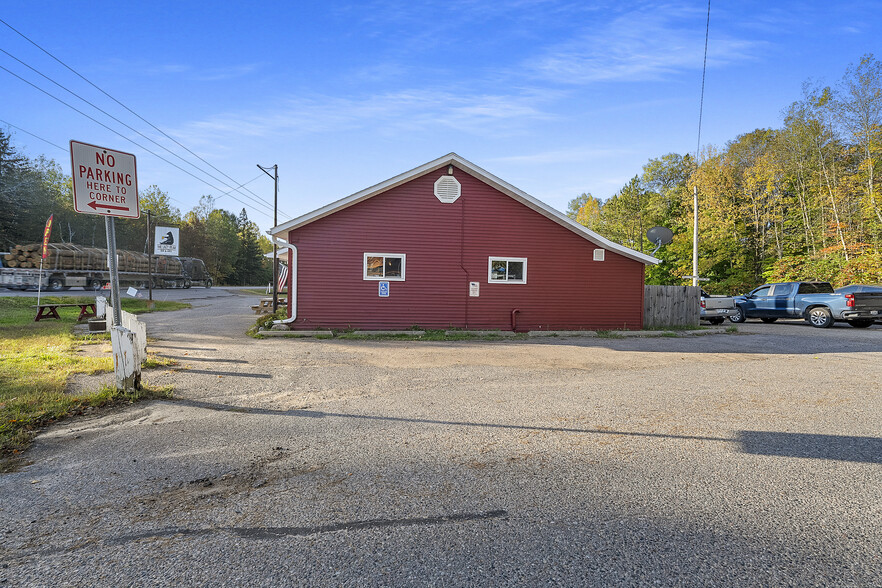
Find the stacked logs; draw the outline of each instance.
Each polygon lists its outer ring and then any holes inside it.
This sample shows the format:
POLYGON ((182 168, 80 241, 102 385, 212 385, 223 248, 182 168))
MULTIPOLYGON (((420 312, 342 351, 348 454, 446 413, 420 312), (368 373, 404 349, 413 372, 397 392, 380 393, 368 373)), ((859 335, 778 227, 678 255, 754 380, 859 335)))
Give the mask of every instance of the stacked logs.
MULTIPOLYGON (((47 257, 42 263, 43 270, 65 270, 104 271, 108 270, 106 249, 84 247, 72 244, 50 243, 47 247, 47 257)), ((15 245, 11 251, 3 257, 5 266, 13 268, 41 268, 42 244, 38 244, 15 245)), ((147 254, 117 249, 118 272, 149 273, 149 258, 147 254)), ((174 257, 153 256, 153 272, 157 274, 182 275, 183 269, 180 260, 174 257)))
POLYGON ((33 245, 15 245, 10 252, 3 257, 4 267, 21 268, 40 268, 40 249, 41 245, 35 244, 33 245), (32 264, 36 261, 36 265, 32 264))

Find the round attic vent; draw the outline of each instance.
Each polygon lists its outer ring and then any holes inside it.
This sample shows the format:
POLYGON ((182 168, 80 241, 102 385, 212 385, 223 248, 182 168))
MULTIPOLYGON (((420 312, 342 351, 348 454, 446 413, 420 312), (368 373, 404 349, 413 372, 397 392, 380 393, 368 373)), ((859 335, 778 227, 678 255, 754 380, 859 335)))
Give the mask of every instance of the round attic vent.
POLYGON ((434 195, 443 203, 454 203, 461 195, 461 185, 457 179, 451 175, 443 175, 434 183, 434 195))

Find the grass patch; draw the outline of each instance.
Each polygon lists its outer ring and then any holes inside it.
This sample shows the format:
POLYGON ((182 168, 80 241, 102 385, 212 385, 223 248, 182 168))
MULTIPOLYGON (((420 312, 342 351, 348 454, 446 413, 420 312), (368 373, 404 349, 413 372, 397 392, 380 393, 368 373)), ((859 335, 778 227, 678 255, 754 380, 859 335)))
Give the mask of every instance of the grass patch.
POLYGON ((671 325, 669 326, 654 326, 644 327, 643 331, 644 330, 649 331, 673 331, 677 332, 686 331, 691 331, 704 330, 708 328, 700 325, 671 325))
POLYGON ((148 352, 148 357, 142 363, 142 369, 151 369, 174 366, 178 365, 179 362, 175 360, 159 356, 148 352))
POLYGON ((191 308, 192 304, 173 301, 158 301, 154 300, 152 308, 147 305, 150 301, 143 299, 120 299, 122 310, 135 314, 142 314, 163 311, 171 311, 191 308))
POLYGON ((526 339, 527 335, 523 333, 512 335, 507 335, 491 333, 479 334, 441 329, 419 329, 424 331, 423 335, 417 334, 398 333, 392 334, 365 334, 349 330, 343 331, 333 331, 334 338, 348 340, 394 340, 417 341, 437 341, 441 342, 454 341, 486 341, 526 339))
POLYGON ((42 428, 69 416, 80 415, 93 409, 150 399, 171 398, 171 388, 151 388, 146 385, 142 389, 132 392, 119 391, 109 386, 104 386, 97 392, 80 395, 70 395, 46 390, 10 398, 4 398, 0 405, 0 473, 14 470, 19 465, 16 458, 25 449, 42 428))
POLYGON ((423 336, 419 335, 413 335, 397 333, 395 334, 365 334, 354 332, 344 332, 339 334, 335 334, 335 338, 347 340, 351 339, 366 340, 412 340, 423 339, 423 336))
MULTIPOLYGON (((414 325, 413 331, 423 331, 424 334, 395 333, 385 334, 367 334, 350 329, 327 329, 318 327, 314 330, 330 331, 332 335, 316 335, 309 338, 322 339, 363 340, 439 341, 464 341, 468 340, 481 341, 510 340, 520 340, 528 338, 526 333, 518 333, 514 335, 489 333, 477 334, 447 329, 427 329, 414 325)), ((272 325, 273 321, 287 318, 286 310, 280 310, 276 313, 261 315, 250 329, 245 334, 258 339, 266 339, 259 330, 264 329, 268 330, 272 325)), ((290 338, 301 338, 295 330, 290 333, 290 338)))
MULTIPOLYGON (((266 288, 254 287, 252 288, 244 288, 236 291, 238 292, 250 294, 258 295, 262 297, 269 297, 273 294, 266 294, 266 288)), ((279 295, 281 297, 287 295, 280 292, 279 295)))
POLYGON ((249 336, 256 338, 264 338, 259 334, 260 329, 270 329, 270 328, 275 320, 282 320, 287 318, 287 310, 281 309, 274 313, 270 313, 262 315, 256 319, 255 324, 245 333, 249 336))
POLYGON ((610 339, 622 339, 626 337, 616 332, 609 330, 597 330, 595 335, 599 338, 610 339))
MULTIPOLYGON (((146 388, 129 394, 108 387, 97 392, 74 395, 63 393, 72 374, 95 374, 114 371, 111 356, 92 357, 76 353, 80 346, 109 342, 108 333, 92 333, 80 336, 73 334, 72 329, 79 314, 79 308, 59 308, 60 319, 35 322, 34 298, 2 297, 0 301, 0 458, 6 458, 23 450, 41 428, 68 415, 81 413, 88 408, 104 406, 118 402, 132 402, 146 398, 167 397, 171 391, 146 388)), ((147 309, 145 300, 125 299, 120 302, 123 309, 134 313, 185 308, 190 305, 174 302, 158 302, 152 310, 147 309)), ((46 297, 40 302, 91 302, 95 298, 83 297, 46 297)), ((151 356, 144 366, 155 367, 169 365, 168 360, 151 356)))

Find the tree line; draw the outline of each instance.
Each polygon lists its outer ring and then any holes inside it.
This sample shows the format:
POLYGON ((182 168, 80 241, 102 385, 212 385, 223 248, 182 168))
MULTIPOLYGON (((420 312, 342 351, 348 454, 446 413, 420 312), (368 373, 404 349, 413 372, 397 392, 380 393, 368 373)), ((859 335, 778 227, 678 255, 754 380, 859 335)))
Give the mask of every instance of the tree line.
MULTIPOLYGON (((244 207, 238 215, 216 207, 213 196, 203 196, 197 206, 185 213, 172 206, 169 196, 155 184, 139 192, 141 215, 139 219, 117 218, 115 223, 117 248, 148 253, 146 210, 151 212, 151 234, 155 225, 180 228, 180 256, 202 258, 216 283, 224 285, 262 285, 272 281, 272 263, 263 255, 272 250, 271 242, 248 217, 244 207)), ((9 134, 0 129, 0 251, 9 251, 14 245, 41 242, 45 224, 50 215, 54 215, 51 242, 71 243, 83 246, 106 248, 106 230, 103 216, 77 213, 74 209, 71 180, 56 162, 43 156, 28 158, 16 149, 9 134)))
POLYGON ((681 284, 692 271, 693 190, 697 190, 699 219, 699 275, 710 279, 702 285, 713 293, 743 293, 766 281, 825 280, 839 286, 851 283, 882 283, 882 194, 880 190, 880 146, 882 142, 882 64, 870 53, 848 68, 835 86, 805 83, 802 97, 784 110, 782 128, 756 130, 736 137, 721 148, 707 146, 698 157, 670 154, 650 160, 621 190, 604 202, 586 193, 570 201, 567 215, 609 239, 649 254, 655 247, 644 234, 656 224, 673 230, 675 240, 655 253, 662 263, 647 268, 647 284, 681 284))

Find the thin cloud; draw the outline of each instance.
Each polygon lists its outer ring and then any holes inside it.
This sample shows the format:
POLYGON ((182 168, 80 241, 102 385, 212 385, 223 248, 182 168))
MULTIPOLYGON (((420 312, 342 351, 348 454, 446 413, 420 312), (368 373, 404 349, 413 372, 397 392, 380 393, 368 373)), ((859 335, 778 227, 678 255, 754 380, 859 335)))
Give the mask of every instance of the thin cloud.
MULTIPOLYGON (((156 65, 145 66, 140 69, 146 74, 152 76, 159 75, 171 75, 180 74, 192 71, 192 67, 184 64, 158 64, 156 65)), ((124 66, 131 67, 131 65, 120 61, 119 65, 124 66)))
MULTIPOLYGON (((565 84, 584 84, 606 81, 638 81, 657 80, 685 70, 696 69, 702 67, 704 44, 704 26, 696 26, 695 11, 676 10, 669 5, 627 13, 595 28, 576 39, 551 48, 544 55, 528 60, 525 67, 534 77, 565 84)), ((709 44, 708 65, 718 65, 750 59, 760 43, 752 41, 717 35, 709 44)))
MULTIPOLYGON (((258 63, 231 65, 223 67, 205 68, 198 68, 189 64, 171 63, 165 64, 144 65, 141 69, 146 74, 152 76, 182 76, 192 80, 204 82, 209 81, 223 81, 246 76, 260 69, 262 65, 258 63)), ((126 67, 132 67, 128 63, 126 67)))
POLYGON ((571 149, 555 150, 536 153, 493 158, 488 161, 496 163, 527 165, 545 165, 563 163, 575 163, 633 154, 633 150, 617 148, 575 148, 571 149))
POLYGON ((196 70, 192 78, 198 81, 222 81, 246 76, 260 69, 261 64, 254 63, 250 64, 233 65, 221 68, 212 68, 196 70))
POLYGON ((415 131, 441 127, 472 133, 485 133, 490 127, 498 132, 515 132, 529 122, 554 118, 540 107, 544 99, 543 94, 529 94, 514 96, 487 94, 469 95, 446 91, 419 89, 380 94, 357 99, 317 96, 307 99, 292 99, 282 103, 271 114, 229 113, 194 122, 177 132, 178 137, 203 144, 209 144, 232 135, 256 137, 348 131, 367 128, 397 131, 415 131))

